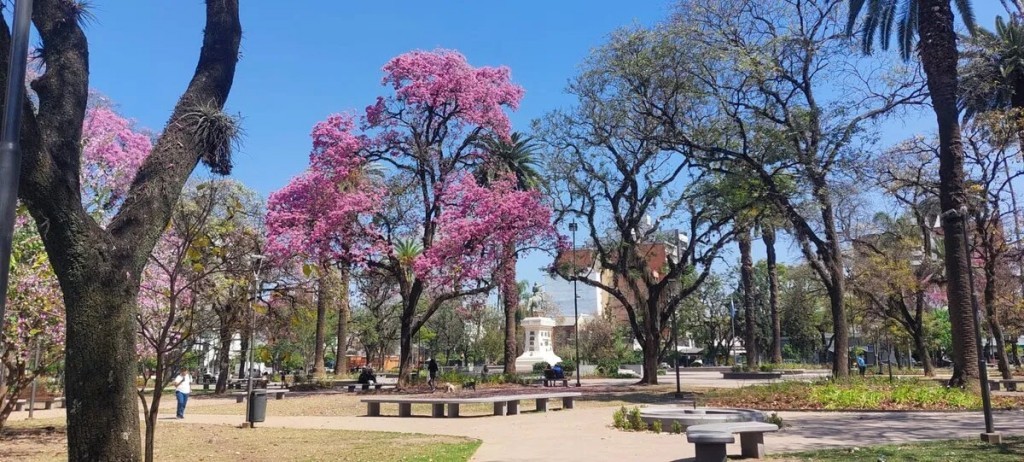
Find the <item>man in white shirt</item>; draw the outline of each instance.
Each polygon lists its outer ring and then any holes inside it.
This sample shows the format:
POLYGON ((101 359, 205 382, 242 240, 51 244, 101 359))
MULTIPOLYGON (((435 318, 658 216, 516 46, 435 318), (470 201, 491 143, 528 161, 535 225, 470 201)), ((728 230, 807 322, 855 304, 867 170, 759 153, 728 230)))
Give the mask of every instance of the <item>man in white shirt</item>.
POLYGON ((182 367, 178 376, 174 379, 173 383, 175 387, 175 392, 177 399, 177 412, 176 417, 183 420, 185 408, 191 391, 192 378, 187 368, 182 367))

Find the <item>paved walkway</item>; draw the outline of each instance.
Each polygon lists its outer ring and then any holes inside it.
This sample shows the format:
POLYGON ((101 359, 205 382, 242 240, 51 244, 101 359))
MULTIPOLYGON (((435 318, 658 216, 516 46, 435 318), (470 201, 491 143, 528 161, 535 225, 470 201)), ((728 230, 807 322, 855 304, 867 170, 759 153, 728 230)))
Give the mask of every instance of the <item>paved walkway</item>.
MULTIPOLYGON (((694 457, 693 447, 680 435, 623 432, 609 428, 613 408, 592 408, 501 417, 473 417, 454 419, 376 417, 270 417, 259 426, 274 427, 368 430, 464 436, 481 439, 483 443, 472 461, 536 461, 555 454, 560 461, 620 462, 625 460, 676 461, 694 457)), ((787 412, 780 413, 789 426, 781 433, 765 435, 768 453, 778 453, 820 448, 956 438, 976 438, 983 427, 981 413, 808 413, 787 412)), ((997 413, 996 425, 1003 434, 1024 434, 1024 412, 997 413)), ((193 415, 182 421, 168 421, 183 424, 199 423, 240 424, 240 416, 193 415)), ((731 454, 739 454, 738 444, 729 449, 731 454)))

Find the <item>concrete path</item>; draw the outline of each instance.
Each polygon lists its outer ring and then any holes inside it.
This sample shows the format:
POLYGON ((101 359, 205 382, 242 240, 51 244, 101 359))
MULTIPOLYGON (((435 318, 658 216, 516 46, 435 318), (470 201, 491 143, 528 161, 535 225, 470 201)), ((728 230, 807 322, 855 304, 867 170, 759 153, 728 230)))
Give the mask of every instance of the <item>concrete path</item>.
MULTIPOLYGON (((657 461, 678 461, 694 457, 693 447, 680 435, 622 432, 609 427, 613 408, 592 408, 501 417, 473 417, 452 419, 377 417, 270 417, 259 426, 273 427, 368 430, 465 436, 484 441, 472 461, 534 461, 555 456, 561 461, 620 462, 630 460, 657 461)), ((779 453, 828 447, 851 446, 941 439, 977 437, 983 426, 980 413, 780 413, 789 426, 781 433, 765 435, 768 453, 779 453)), ((998 413, 996 420, 997 428, 1005 434, 1024 434, 1024 412, 998 413)), ((177 424, 213 423, 218 424, 241 424, 240 416, 193 415, 182 421, 168 421, 177 424)), ((738 444, 729 449, 730 454, 739 454, 738 444)))

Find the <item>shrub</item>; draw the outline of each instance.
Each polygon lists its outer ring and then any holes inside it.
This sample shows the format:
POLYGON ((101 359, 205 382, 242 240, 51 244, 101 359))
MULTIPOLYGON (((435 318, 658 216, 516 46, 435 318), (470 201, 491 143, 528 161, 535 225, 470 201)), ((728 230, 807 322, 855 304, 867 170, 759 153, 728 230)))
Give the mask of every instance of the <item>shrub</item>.
POLYGON ((620 364, 617 360, 601 360, 597 362, 597 373, 604 375, 608 375, 616 373, 618 371, 620 364))
POLYGON ((626 429, 627 425, 627 411, 624 406, 617 410, 613 414, 613 424, 614 428, 621 429, 626 429))
POLYGON ((683 433, 683 428, 680 422, 678 421, 673 421, 671 428, 671 433, 675 434, 679 434, 683 433))
POLYGON ((635 407, 629 411, 628 418, 628 423, 630 428, 634 431, 644 431, 648 428, 646 422, 641 419, 639 407, 635 407))
POLYGON ((651 430, 655 433, 661 434, 662 430, 662 424, 660 420, 655 420, 651 425, 651 430))
POLYGON ((538 363, 533 364, 532 369, 532 371, 536 373, 538 372, 542 372, 547 369, 550 365, 549 363, 543 361, 538 363))

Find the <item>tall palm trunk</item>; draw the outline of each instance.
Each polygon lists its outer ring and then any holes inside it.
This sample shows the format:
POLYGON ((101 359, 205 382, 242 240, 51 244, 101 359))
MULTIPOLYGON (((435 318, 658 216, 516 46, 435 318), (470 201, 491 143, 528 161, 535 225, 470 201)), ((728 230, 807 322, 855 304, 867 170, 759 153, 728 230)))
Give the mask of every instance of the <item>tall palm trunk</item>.
POLYGON ((781 364, 783 361, 782 352, 781 329, 781 322, 778 310, 778 300, 779 288, 778 283, 777 260, 775 245, 776 237, 776 231, 774 227, 770 226, 764 226, 762 232, 762 239, 766 248, 766 259, 769 288, 769 305, 772 328, 772 349, 771 362, 775 364, 781 364))
POLYGON ((505 249, 506 257, 506 262, 500 270, 500 293, 502 298, 505 321, 505 332, 503 357, 505 374, 516 374, 515 362, 517 357, 517 333, 516 317, 518 309, 519 297, 518 287, 516 283, 516 266, 517 261, 514 246, 507 244, 505 249))
POLYGON ((754 317, 753 278, 753 270, 751 240, 751 231, 750 227, 742 226, 737 233, 741 261, 740 276, 743 308, 745 317, 745 328, 744 345, 747 357, 745 362, 750 369, 757 366, 758 354, 756 330, 756 323, 754 317))
POLYGON ((947 282, 947 295, 952 333, 954 372, 950 380, 951 385, 962 386, 972 383, 977 386, 975 379, 979 376, 977 347, 975 341, 975 325, 968 274, 971 267, 967 255, 968 243, 964 225, 966 215, 962 210, 966 203, 964 180, 964 156, 959 124, 957 103, 958 53, 950 0, 918 0, 919 53, 937 121, 939 137, 939 197, 943 212, 942 226, 945 245, 945 262, 947 282))
POLYGON ((348 325, 350 314, 350 299, 349 294, 351 271, 348 265, 342 265, 338 272, 338 321, 336 334, 337 340, 337 346, 335 368, 335 375, 345 373, 348 369, 347 351, 348 349, 348 325))

